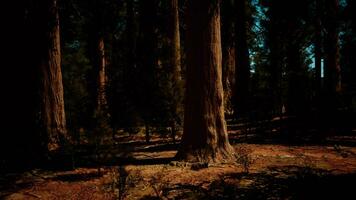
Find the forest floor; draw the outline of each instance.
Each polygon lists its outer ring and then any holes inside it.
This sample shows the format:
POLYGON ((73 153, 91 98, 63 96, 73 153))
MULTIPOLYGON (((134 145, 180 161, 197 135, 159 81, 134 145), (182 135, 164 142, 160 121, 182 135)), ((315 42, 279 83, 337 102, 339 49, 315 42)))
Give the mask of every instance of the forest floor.
MULTIPOLYGON (((235 163, 228 163, 197 167, 183 163, 172 161, 178 145, 172 143, 170 139, 153 136, 149 144, 145 143, 145 139, 143 135, 134 136, 121 136, 116 138, 119 143, 107 144, 98 155, 85 154, 89 150, 77 150, 85 162, 78 161, 72 164, 74 168, 62 169, 36 169, 21 173, 9 173, 0 177, 0 199, 12 200, 25 199, 76 199, 80 200, 95 199, 349 199, 356 194, 354 181, 356 180, 356 145, 314 144, 294 145, 266 143, 250 143, 246 142, 233 144, 236 151, 239 156, 235 163), (100 161, 95 165, 91 165, 95 160, 100 161)), ((344 140, 350 141, 355 140, 356 137, 349 137, 344 140)), ((341 140, 339 136, 330 139, 341 140)))

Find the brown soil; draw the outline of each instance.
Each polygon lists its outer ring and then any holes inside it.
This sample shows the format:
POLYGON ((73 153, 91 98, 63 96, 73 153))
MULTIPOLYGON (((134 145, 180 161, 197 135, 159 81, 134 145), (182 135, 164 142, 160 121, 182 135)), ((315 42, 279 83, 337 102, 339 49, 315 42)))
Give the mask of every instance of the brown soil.
POLYGON ((121 143, 126 143, 130 141, 142 141, 142 143, 130 143, 132 153, 130 155, 136 162, 132 163, 128 162, 114 165, 104 165, 100 167, 79 167, 73 170, 61 171, 55 171, 39 169, 19 174, 6 174, 0 177, 0 197, 8 200, 29 199, 76 199, 80 200, 93 199, 307 199, 335 197, 341 199, 347 195, 353 194, 352 186, 346 182, 350 180, 355 180, 356 175, 356 147, 336 146, 293 146, 270 144, 234 144, 237 154, 236 162, 228 163, 204 165, 200 168, 194 170, 191 164, 168 162, 176 153, 175 149, 164 148, 168 140, 154 137, 150 146, 143 143, 145 137, 131 136, 122 138, 121 143), (140 160, 148 161, 140 163, 140 160), (152 160, 156 162, 147 162, 152 160))

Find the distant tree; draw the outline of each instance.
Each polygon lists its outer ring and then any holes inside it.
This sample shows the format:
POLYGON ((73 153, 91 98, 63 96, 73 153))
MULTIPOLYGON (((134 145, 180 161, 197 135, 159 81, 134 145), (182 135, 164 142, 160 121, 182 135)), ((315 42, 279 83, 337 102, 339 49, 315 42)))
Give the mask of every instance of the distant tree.
POLYGON ((273 115, 280 114, 282 110, 283 104, 283 93, 282 89, 284 64, 285 52, 284 53, 285 45, 284 41, 285 35, 283 30, 287 30, 286 29, 283 23, 279 8, 281 7, 280 2, 284 1, 274 0, 268 1, 266 0, 261 2, 263 7, 266 11, 266 18, 262 22, 263 27, 265 30, 265 35, 264 48, 268 50, 266 54, 267 59, 266 64, 266 77, 267 81, 266 92, 266 98, 270 103, 270 108, 268 109, 273 115))
POLYGON ((180 31, 179 26, 180 28, 179 17, 179 9, 178 0, 170 0, 168 7, 169 11, 168 38, 170 48, 169 51, 170 68, 171 84, 172 86, 170 95, 171 105, 170 111, 171 115, 170 123, 172 134, 173 140, 175 140, 175 134, 178 123, 182 120, 180 119, 182 98, 183 96, 181 70, 181 57, 180 53, 181 49, 180 44, 180 31))
POLYGON ((85 19, 85 29, 88 33, 86 38, 87 40, 87 47, 88 55, 90 59, 92 67, 88 74, 88 89, 90 94, 92 114, 92 127, 96 133, 95 135, 105 134, 111 132, 111 117, 110 112, 113 107, 113 98, 112 91, 109 84, 112 77, 108 72, 112 62, 113 48, 113 33, 117 26, 118 20, 118 14, 121 1, 105 0, 89 0, 85 2, 81 2, 82 14, 85 19))
POLYGON ((247 107, 248 106, 250 78, 250 63, 247 32, 247 14, 246 10, 248 5, 246 0, 235 0, 236 18, 235 26, 236 40, 236 48, 235 53, 236 57, 235 68, 235 81, 233 99, 234 109, 234 113, 235 117, 243 115, 249 110, 247 107))
POLYGON ((158 64, 157 41, 157 5, 157 0, 150 1, 144 0, 139 0, 139 28, 137 49, 138 59, 138 70, 136 75, 137 80, 137 84, 136 99, 139 111, 143 119, 145 125, 146 137, 146 141, 149 142, 150 138, 150 126, 152 122, 152 117, 156 114, 154 109, 153 111, 154 99, 154 92, 156 87, 155 72, 156 68, 158 64))
POLYGON ((340 52, 341 56, 340 60, 340 64, 342 67, 342 78, 343 92, 346 96, 347 104, 351 109, 356 110, 356 78, 355 80, 356 74, 356 68, 353 66, 356 66, 356 57, 353 55, 356 50, 356 18, 354 12, 356 8, 356 2, 351 0, 347 0, 347 5, 344 11, 343 18, 345 21, 345 28, 342 30, 344 33, 341 38, 342 38, 342 44, 340 52))
POLYGON ((105 20, 106 20, 104 13, 105 13, 105 2, 97 0, 93 0, 91 9, 92 13, 91 26, 91 39, 92 57, 95 75, 96 83, 96 100, 94 112, 97 117, 105 117, 107 113, 107 77, 106 73, 107 69, 107 63, 105 43, 105 38, 106 24, 105 20))
POLYGON ((99 63, 98 68, 98 76, 97 80, 98 84, 97 93, 97 109, 96 107, 97 112, 101 112, 104 110, 107 103, 106 92, 106 85, 107 81, 106 70, 105 48, 104 38, 100 37, 98 40, 98 50, 97 48, 98 54, 98 59, 99 63))
POLYGON ((326 10, 325 25, 326 30, 325 47, 325 56, 326 54, 324 71, 325 77, 325 85, 329 98, 331 98, 331 104, 335 104, 336 99, 336 95, 341 92, 341 70, 339 60, 340 59, 339 34, 338 20, 339 16, 339 0, 326 0, 325 3, 326 10))
POLYGON ((309 1, 305 0, 289 2, 280 0, 264 1, 268 9, 267 14, 268 20, 265 24, 266 28, 266 46, 269 50, 268 56, 269 56, 268 70, 269 74, 269 87, 271 98, 274 104, 273 109, 274 114, 279 114, 286 113, 291 116, 301 115, 310 109, 309 101, 311 94, 311 81, 308 67, 310 61, 309 57, 310 52, 307 50, 310 46, 312 41, 310 35, 313 35, 312 28, 312 23, 310 15, 310 10, 309 1))
POLYGON ((187 30, 186 34, 187 50, 186 94, 185 97, 184 132, 182 138, 181 146, 176 156, 179 159, 191 161, 219 161, 226 158, 230 158, 233 152, 228 140, 226 124, 224 114, 222 75, 221 35, 220 32, 220 1, 214 1, 197 0, 187 2, 187 30))
POLYGON ((321 103, 322 107, 322 120, 325 124, 324 128, 328 131, 332 131, 336 127, 337 117, 336 117, 338 113, 337 110, 340 105, 341 89, 341 72, 340 61, 339 24, 340 20, 339 19, 340 15, 339 10, 339 0, 324 0, 324 5, 323 26, 325 34, 324 41, 324 52, 325 56, 324 61, 323 96, 321 103))
POLYGON ((60 7, 61 25, 61 48, 63 81, 67 128, 71 135, 77 139, 79 139, 78 134, 80 129, 89 127, 91 116, 94 106, 90 105, 95 101, 88 97, 89 95, 87 84, 88 80, 86 75, 89 70, 93 68, 88 55, 87 54, 87 34, 89 31, 84 31, 84 23, 86 19, 83 15, 83 11, 78 1, 73 0, 71 1, 61 1, 60 7))
POLYGON ((323 5, 321 0, 315 0, 315 27, 314 44, 315 64, 315 89, 317 102, 319 103, 320 98, 321 86, 321 71, 322 51, 322 13, 322 9, 323 5))
POLYGON ((181 60, 180 51, 180 37, 179 22, 178 1, 179 0, 173 0, 169 1, 169 15, 170 13, 169 19, 170 19, 168 35, 169 39, 170 47, 171 45, 170 53, 171 57, 170 58, 171 62, 171 66, 173 77, 173 82, 177 82, 182 79, 181 78, 181 63, 180 58, 181 60))

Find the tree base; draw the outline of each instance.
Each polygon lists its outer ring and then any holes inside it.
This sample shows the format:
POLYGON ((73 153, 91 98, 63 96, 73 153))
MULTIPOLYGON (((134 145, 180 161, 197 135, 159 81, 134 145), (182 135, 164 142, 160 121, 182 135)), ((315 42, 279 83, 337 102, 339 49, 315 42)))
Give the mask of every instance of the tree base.
POLYGON ((206 147, 198 149, 188 148, 183 148, 179 150, 175 157, 176 160, 191 163, 226 163, 231 162, 235 160, 235 152, 232 146, 228 144, 227 145, 214 148, 210 147, 206 147))

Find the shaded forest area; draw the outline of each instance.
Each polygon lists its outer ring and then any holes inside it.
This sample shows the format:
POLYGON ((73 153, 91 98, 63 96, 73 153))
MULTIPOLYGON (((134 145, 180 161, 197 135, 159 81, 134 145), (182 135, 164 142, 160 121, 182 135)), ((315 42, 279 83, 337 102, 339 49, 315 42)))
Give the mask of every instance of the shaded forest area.
POLYGON ((143 0, 49 0, 43 1, 23 0, 18 3, 20 12, 19 36, 7 37, 11 44, 7 51, 11 62, 6 73, 12 80, 1 85, 6 86, 5 122, 0 135, 0 198, 10 199, 346 199, 356 195, 351 184, 356 175, 356 45, 356 1, 350 0, 143 0))

